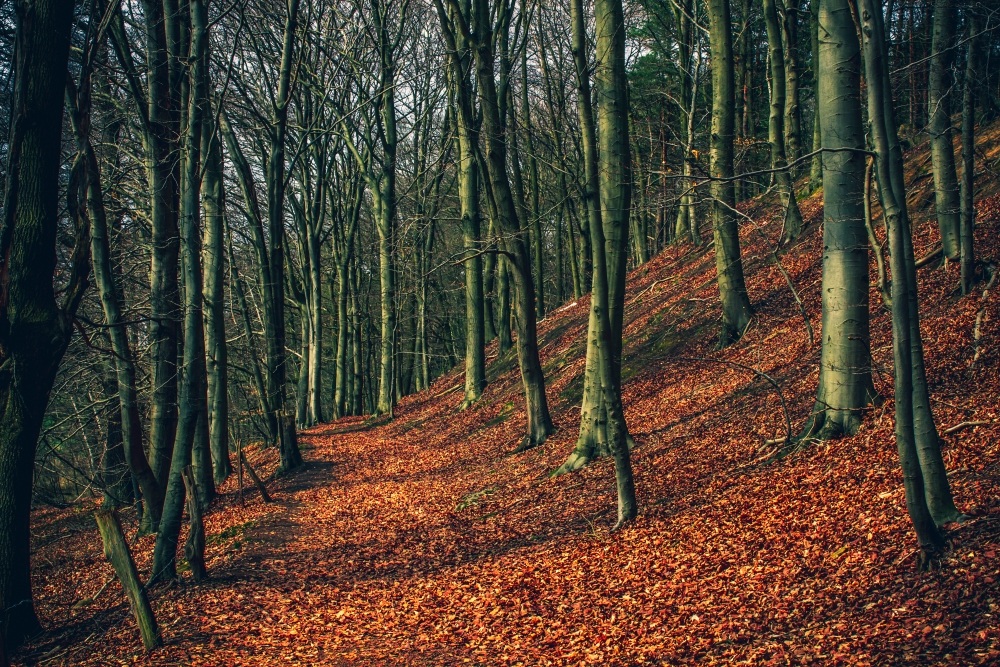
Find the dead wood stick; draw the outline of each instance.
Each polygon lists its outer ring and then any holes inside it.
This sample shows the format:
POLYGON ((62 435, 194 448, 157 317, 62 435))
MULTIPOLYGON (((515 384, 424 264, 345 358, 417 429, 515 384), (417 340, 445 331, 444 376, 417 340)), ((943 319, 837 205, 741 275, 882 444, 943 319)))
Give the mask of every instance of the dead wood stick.
POLYGON ((989 421, 965 421, 945 429, 941 432, 945 435, 951 435, 965 429, 977 426, 986 425, 994 423, 989 421))
POLYGON ((244 452, 241 449, 240 454, 240 459, 245 467, 247 472, 257 487, 261 494, 263 501, 268 503, 272 502, 272 499, 268 493, 265 486, 246 457, 244 452))
POLYGON ((145 588, 140 581, 133 557, 128 547, 117 514, 112 510, 100 509, 94 514, 103 542, 105 555, 111 563, 120 581, 128 599, 130 607, 139 627, 140 633, 145 649, 149 651, 163 643, 145 588))
POLYGON ((919 269, 932 262, 940 256, 942 252, 942 248, 938 245, 937 247, 921 258, 915 261, 915 268, 919 269))

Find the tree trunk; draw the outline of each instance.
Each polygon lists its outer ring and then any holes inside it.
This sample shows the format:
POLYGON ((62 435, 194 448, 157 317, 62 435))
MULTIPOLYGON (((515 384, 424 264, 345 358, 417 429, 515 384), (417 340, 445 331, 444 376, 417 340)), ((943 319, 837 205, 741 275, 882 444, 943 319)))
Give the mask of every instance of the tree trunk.
POLYGON ((631 161, 628 127, 629 115, 625 58, 625 23, 621 0, 596 0, 595 9, 597 66, 595 80, 598 95, 600 202, 601 218, 591 218, 591 233, 594 250, 594 270, 593 309, 598 311, 601 375, 608 426, 608 445, 614 459, 618 504, 617 529, 636 518, 637 509, 628 435, 621 398, 621 369, 623 316, 632 184, 631 161))
POLYGON ((822 286, 822 342, 819 385, 814 412, 805 429, 805 435, 826 439, 855 434, 861 422, 861 412, 874 394, 870 366, 868 253, 863 204, 865 161, 865 141, 860 109, 860 49, 849 0, 819 0, 819 60, 818 101, 822 124, 823 167, 824 221, 824 248, 822 286))
MULTIPOLYGON (((531 260, 516 202, 507 173, 507 152, 504 123, 500 105, 502 98, 495 79, 494 38, 496 34, 491 23, 491 12, 486 0, 473 0, 471 25, 476 26, 475 38, 472 42, 482 119, 483 148, 490 189, 497 211, 496 223, 502 236, 502 247, 516 285, 517 352, 526 402, 527 424, 525 437, 519 447, 519 451, 541 444, 554 430, 548 408, 544 377, 539 357, 536 322, 535 287, 531 271, 531 260)), ((435 0, 442 25, 450 36, 450 49, 455 50, 455 37, 441 0, 435 0)), ((506 30, 509 24, 500 16, 498 31, 506 30)), ((466 24, 460 29, 467 38, 472 38, 466 24)), ((502 85, 509 85, 508 79, 502 85)))
POLYGON ((147 652, 162 645, 162 638, 144 587, 141 582, 133 559, 117 516, 113 511, 101 509, 96 512, 95 517, 102 539, 105 556, 112 565, 126 595, 133 615, 136 620, 144 647, 147 652))
POLYGON ((718 282, 722 307, 722 326, 719 342, 720 346, 726 346, 738 340, 748 326, 753 311, 747 294, 743 270, 738 227, 733 212, 735 204, 734 188, 731 179, 734 172, 734 140, 735 132, 733 59, 730 5, 729 0, 708 0, 713 101, 710 158, 710 173, 714 179, 711 184, 713 232, 718 282))
POLYGON ((30 571, 30 517, 35 453, 40 429, 54 379, 71 334, 70 316, 57 306, 53 285, 58 217, 60 150, 63 102, 73 3, 17 0, 16 7, 15 57, 6 185, 0 235, 0 280, 5 288, 0 294, 0 622, 8 649, 14 649, 41 630, 33 602, 30 571))
MULTIPOLYGON (((206 410, 207 403, 205 365, 201 258, 201 233, 199 220, 202 123, 207 90, 198 91, 202 78, 197 68, 206 67, 208 28, 207 9, 203 0, 192 0, 190 5, 191 41, 189 62, 191 67, 188 115, 188 130, 185 143, 182 240, 185 295, 184 344, 183 356, 184 370, 179 410, 179 421, 165 494, 163 512, 155 546, 150 583, 176 579, 176 551, 183 515, 185 492, 183 473, 193 457, 199 483, 211 479, 211 458, 208 452, 208 440, 206 410)), ((214 489, 199 489, 206 501, 214 495, 214 489)))
POLYGON ((215 483, 222 484, 232 472, 229 448, 228 351, 226 338, 224 281, 225 277, 224 245, 225 241, 225 197, 221 143, 213 122, 204 123, 202 150, 206 160, 204 177, 203 204, 205 221, 203 246, 205 315, 204 320, 207 369, 207 391, 210 437, 215 483))
POLYGON ((202 583, 207 577, 204 552, 205 548, 205 535, 200 497, 192 467, 188 466, 184 469, 183 477, 186 490, 186 503, 189 519, 189 530, 184 549, 185 558, 189 565, 195 583, 202 583))
POLYGON ((931 153, 935 193, 936 212, 944 256, 948 259, 958 259, 960 255, 960 211, 959 188, 956 172, 950 113, 952 84, 950 75, 955 58, 954 52, 956 9, 953 0, 935 0, 933 14, 932 50, 928 90, 928 100, 930 119, 928 129, 931 139, 931 153))
POLYGON ((787 168, 785 123, 788 119, 786 100, 786 81, 792 77, 788 74, 784 54, 788 44, 783 45, 783 36, 787 31, 782 30, 775 2, 783 2, 787 0, 763 0, 763 11, 765 19, 771 66, 769 137, 771 153, 771 168, 777 170, 775 177, 780 194, 785 200, 785 217, 782 238, 786 242, 794 240, 802 233, 803 221, 796 199, 791 174, 787 168))
MULTIPOLYGON (((149 332, 151 363, 150 452, 151 466, 161 488, 166 488, 178 420, 178 370, 177 366, 180 322, 180 300, 178 274, 180 243, 178 214, 179 208, 179 116, 176 51, 171 52, 169 38, 178 17, 166 12, 161 0, 143 0, 147 44, 148 96, 147 170, 151 196, 151 220, 152 236, 150 275, 150 313, 149 332)), ((149 512, 146 516, 156 516, 158 512, 149 512)))
POLYGON ((458 188, 463 246, 466 256, 464 263, 466 327, 465 336, 465 380, 462 408, 470 406, 479 400, 486 385, 485 356, 485 300, 483 290, 483 263, 479 247, 481 228, 478 146, 478 129, 469 73, 472 57, 469 44, 463 39, 461 52, 451 63, 449 80, 453 89, 457 150, 459 159, 458 170, 458 188))
MULTIPOLYGON (((786 93, 783 100, 784 125, 783 129, 788 160, 793 162, 801 156, 802 133, 801 128, 801 112, 799 78, 798 43, 799 5, 802 0, 773 0, 783 4, 777 9, 780 22, 780 39, 784 46, 783 51, 784 71, 785 79, 784 84, 786 93)), ((796 168, 792 173, 798 173, 796 168)))
POLYGON ((963 295, 969 293, 975 278, 974 273, 975 258, 973 242, 976 212, 974 203, 975 165, 975 115, 976 63, 981 46, 980 31, 980 19, 976 8, 970 7, 967 11, 968 46, 966 50, 966 65, 963 92, 961 142, 962 148, 963 174, 960 186, 961 212, 960 225, 960 287, 963 295))
POLYGON ((269 403, 279 430, 280 452, 280 470, 285 473, 301 464, 301 457, 296 440, 284 437, 283 421, 286 409, 286 388, 287 356, 285 350, 284 279, 285 239, 284 216, 286 179, 285 146, 291 91, 295 36, 298 24, 299 0, 289 0, 285 20, 278 84, 270 127, 270 140, 268 164, 266 169, 268 206, 268 233, 269 249, 266 281, 270 284, 270 299, 265 308, 268 357, 268 383, 269 403))
POLYGON ((938 530, 928 504, 928 498, 915 431, 914 373, 924 371, 914 367, 912 346, 919 343, 919 328, 910 326, 916 316, 909 309, 917 303, 910 293, 916 286, 908 278, 914 270, 912 254, 906 254, 904 238, 910 233, 906 210, 905 192, 902 188, 902 161, 897 138, 888 67, 888 54, 885 44, 881 5, 876 7, 873 0, 863 0, 862 12, 869 114, 875 148, 878 155, 878 179, 889 238, 892 275, 892 307, 897 451, 902 469, 907 508, 925 559, 934 557, 944 546, 943 538, 938 530))
MULTIPOLYGON (((812 66, 812 74, 814 85, 814 90, 818 90, 817 84, 819 76, 819 0, 810 0, 811 6, 811 22, 812 66)), ((823 156, 818 151, 811 159, 810 174, 810 190, 815 191, 822 186, 822 172, 823 156)), ((820 107, 817 97, 814 107, 812 152, 816 152, 822 147, 822 135, 820 107)))

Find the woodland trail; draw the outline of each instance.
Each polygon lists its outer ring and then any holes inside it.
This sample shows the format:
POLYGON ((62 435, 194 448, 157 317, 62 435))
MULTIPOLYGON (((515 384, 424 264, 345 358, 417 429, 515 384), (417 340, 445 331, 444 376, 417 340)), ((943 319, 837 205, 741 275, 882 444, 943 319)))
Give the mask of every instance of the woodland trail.
MULTIPOLYGON (((276 502, 267 506, 251 488, 240 506, 232 478, 207 516, 209 581, 153 591, 166 645, 146 657, 86 512, 44 509, 36 515, 35 586, 44 623, 54 630, 30 648, 24 664, 67 665, 613 665, 988 665, 1000 662, 1000 499, 997 346, 991 343, 972 367, 971 329, 982 307, 985 341, 1000 336, 1000 299, 952 298, 957 267, 921 272, 927 355, 938 420, 943 429, 964 422, 983 422, 946 437, 945 458, 960 507, 974 518, 947 533, 953 547, 937 571, 918 574, 894 446, 891 400, 871 409, 858 436, 812 446, 769 466, 767 439, 783 434, 785 421, 775 389, 747 366, 777 379, 796 424, 811 410, 818 347, 810 344, 791 293, 782 284, 764 243, 781 231, 773 219, 746 233, 756 320, 741 342, 721 353, 714 350, 712 254, 671 248, 631 274, 626 314, 625 413, 639 446, 633 453, 641 514, 628 530, 612 535, 614 492, 611 461, 600 460, 578 473, 551 478, 574 444, 588 301, 565 304, 540 323, 543 359, 558 432, 542 447, 511 457, 524 421, 516 364, 490 347, 490 383, 480 404, 460 413, 460 368, 438 379, 429 391, 402 399, 393 420, 347 418, 302 433, 306 470, 268 482, 276 502)), ((782 257, 815 327, 819 324, 819 234, 812 233, 782 257)), ((873 290, 873 352, 878 390, 891 397, 889 324, 873 290)), ((977 243, 988 261, 1000 259, 1000 195, 986 199, 977 243)), ((268 478, 278 462, 275 450, 247 447, 255 466, 268 478)), ((141 571, 147 571, 152 542, 147 536, 133 547, 141 571)), ((802 210, 815 222, 818 209, 813 199, 802 210)))

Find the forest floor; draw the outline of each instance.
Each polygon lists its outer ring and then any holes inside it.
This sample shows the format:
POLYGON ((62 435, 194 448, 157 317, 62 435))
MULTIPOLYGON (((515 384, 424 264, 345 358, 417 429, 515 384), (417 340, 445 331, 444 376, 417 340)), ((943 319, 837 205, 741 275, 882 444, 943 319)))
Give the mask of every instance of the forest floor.
MULTIPOLYGON (((512 457, 525 423, 515 359, 490 348, 490 384, 481 403, 461 413, 461 369, 440 377, 429 391, 403 399, 391 422, 349 418, 304 432, 305 471, 268 482, 275 501, 268 505, 251 489, 240 503, 234 480, 227 483, 207 516, 209 582, 195 586, 183 570, 183 583, 151 592, 166 645, 146 656, 87 507, 66 510, 39 508, 34 515, 34 577, 39 610, 48 632, 17 656, 26 665, 655 665, 700 664, 1000 665, 1000 385, 1000 297, 995 289, 957 297, 958 266, 920 270, 924 343, 937 423, 946 434, 944 452, 957 502, 971 519, 946 531, 951 548, 935 570, 917 572, 915 540, 906 514, 893 434, 891 331, 877 289, 871 291, 872 353, 877 388, 888 400, 870 409, 857 436, 812 445, 773 464, 767 460, 786 430, 785 405, 793 429, 800 428, 813 407, 820 349, 821 199, 815 194, 801 204, 810 229, 779 257, 804 304, 813 337, 771 253, 782 230, 771 203, 750 203, 741 233, 755 319, 738 345, 716 351, 718 309, 711 247, 670 247, 629 275, 624 363, 626 417, 639 446, 632 452, 641 511, 634 525, 613 535, 615 493, 612 462, 604 459, 575 474, 550 477, 573 448, 578 425, 589 298, 565 304, 540 322, 543 361, 557 432, 543 447, 512 457), (978 317, 981 333, 978 361, 973 332, 978 317), (777 381, 779 393, 758 372, 777 381)), ((1000 266, 1000 129, 984 138, 976 247, 982 262, 1000 266)), ((926 150, 919 146, 909 162, 917 255, 935 242, 926 150)), ((252 460, 269 476, 277 463, 275 451, 252 448, 252 460)), ((133 547, 141 570, 147 571, 153 542, 146 536, 133 547)))

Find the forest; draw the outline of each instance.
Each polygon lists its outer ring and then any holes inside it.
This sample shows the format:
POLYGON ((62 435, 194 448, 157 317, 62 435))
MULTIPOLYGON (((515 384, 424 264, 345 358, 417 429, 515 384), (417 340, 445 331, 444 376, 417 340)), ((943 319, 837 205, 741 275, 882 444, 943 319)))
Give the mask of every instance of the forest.
POLYGON ((1000 3, 996 0, 10 0, 0 11, 0 665, 1000 665, 1000 72, 1000 3))

